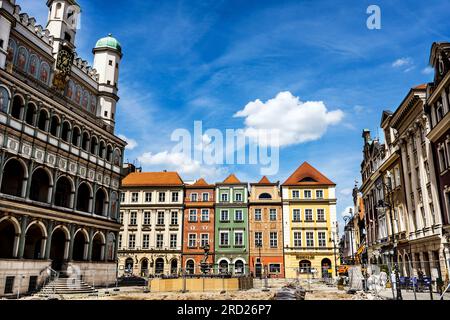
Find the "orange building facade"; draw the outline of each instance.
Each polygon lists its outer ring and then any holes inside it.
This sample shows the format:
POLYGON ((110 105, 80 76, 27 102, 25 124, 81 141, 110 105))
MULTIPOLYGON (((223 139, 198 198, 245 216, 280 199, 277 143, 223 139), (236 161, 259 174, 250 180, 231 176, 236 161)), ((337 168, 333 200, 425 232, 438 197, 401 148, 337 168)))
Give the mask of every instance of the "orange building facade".
MULTIPOLYGON (((209 253, 207 261, 213 266, 214 262, 214 226, 215 212, 214 208, 215 196, 215 186, 209 184, 203 179, 199 179, 193 184, 185 186, 185 205, 183 223, 183 244, 182 265, 187 274, 202 274, 200 264, 204 258, 205 251, 204 247, 207 243, 209 246, 209 253)), ((212 273, 213 269, 209 272, 212 273)))
POLYGON ((251 273, 256 277, 266 276, 273 278, 284 278, 285 273, 284 269, 283 240, 283 228, 282 201, 279 188, 279 182, 271 183, 265 176, 257 183, 250 184, 249 211, 249 241, 250 259, 249 264, 251 273))

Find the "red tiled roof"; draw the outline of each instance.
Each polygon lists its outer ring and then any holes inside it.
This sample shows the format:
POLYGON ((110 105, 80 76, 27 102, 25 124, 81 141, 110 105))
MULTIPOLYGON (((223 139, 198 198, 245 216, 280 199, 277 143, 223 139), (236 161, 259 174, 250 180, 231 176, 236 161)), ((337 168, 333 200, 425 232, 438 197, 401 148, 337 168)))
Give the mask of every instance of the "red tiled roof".
POLYGON ((122 181, 122 186, 183 186, 183 182, 177 172, 134 172, 126 176, 122 181))
POLYGON ((415 87, 413 87, 413 89, 424 90, 427 88, 427 84, 421 84, 415 87))
POLYGON ((326 185, 333 186, 336 184, 330 180, 326 177, 323 174, 306 162, 302 163, 295 171, 282 185, 287 186, 292 186, 299 185, 297 186, 308 185, 326 185))
POLYGON ((242 182, 233 174, 231 174, 221 183, 226 184, 239 184, 242 182))
POLYGON ((215 186, 210 184, 209 184, 202 178, 200 178, 194 183, 185 187, 190 188, 212 188, 215 186))
POLYGON ((266 176, 263 176, 260 181, 256 183, 252 183, 251 185, 278 185, 279 182, 272 183, 266 176))

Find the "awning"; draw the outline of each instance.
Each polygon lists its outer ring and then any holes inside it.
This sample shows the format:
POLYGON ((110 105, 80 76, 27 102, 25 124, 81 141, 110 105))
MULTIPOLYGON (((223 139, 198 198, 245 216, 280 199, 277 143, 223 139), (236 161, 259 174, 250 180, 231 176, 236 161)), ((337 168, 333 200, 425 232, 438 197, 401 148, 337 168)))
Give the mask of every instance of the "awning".
POLYGON ((363 245, 357 250, 356 255, 360 255, 364 252, 366 247, 364 246, 366 245, 363 245))

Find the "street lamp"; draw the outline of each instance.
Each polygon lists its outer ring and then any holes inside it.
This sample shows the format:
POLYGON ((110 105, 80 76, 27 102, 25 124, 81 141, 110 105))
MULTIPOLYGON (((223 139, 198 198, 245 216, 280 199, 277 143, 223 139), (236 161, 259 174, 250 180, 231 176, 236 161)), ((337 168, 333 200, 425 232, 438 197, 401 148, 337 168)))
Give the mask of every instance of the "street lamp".
MULTIPOLYGON (((262 279, 262 267, 261 254, 262 242, 260 239, 258 242, 257 240, 256 247, 258 248, 259 254, 259 258, 260 274, 260 279, 262 279)), ((256 272, 256 265, 255 267, 255 274, 256 272)), ((256 277, 256 274, 255 275, 256 277)))
POLYGON ((391 240, 393 244, 392 253, 393 254, 394 270, 396 282, 397 300, 403 300, 400 285, 400 281, 398 261, 397 248, 397 240, 394 233, 393 210, 394 210, 393 197, 393 192, 390 172, 387 172, 386 176, 387 178, 387 184, 381 181, 377 186, 378 190, 383 190, 383 187, 386 191, 386 194, 388 198, 388 202, 380 199, 378 203, 380 208, 389 208, 390 213, 391 235, 391 240))
POLYGON ((333 242, 334 250, 333 249, 335 264, 335 275, 337 278, 338 274, 337 264, 336 247, 337 249, 336 243, 334 237, 329 240, 332 242, 333 242))

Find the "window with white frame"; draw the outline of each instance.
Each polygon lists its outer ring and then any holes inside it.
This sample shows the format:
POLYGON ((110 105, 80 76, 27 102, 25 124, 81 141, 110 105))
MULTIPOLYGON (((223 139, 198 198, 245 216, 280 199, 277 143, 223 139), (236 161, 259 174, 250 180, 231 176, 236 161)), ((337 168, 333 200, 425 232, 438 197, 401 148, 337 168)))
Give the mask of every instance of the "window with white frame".
POLYGON ((317 220, 320 221, 325 221, 325 210, 323 209, 317 209, 317 220))
POLYGON ((254 237, 254 243, 255 247, 262 247, 263 243, 263 237, 262 232, 255 232, 254 237))
POLYGON ((235 210, 235 219, 233 220, 238 221, 243 221, 243 211, 241 210, 235 210))
POLYGON ((150 235, 148 234, 143 234, 142 247, 144 249, 148 249, 149 247, 149 243, 150 235))
POLYGON ((172 211, 171 214, 171 225, 178 225, 178 212, 176 211, 172 211))
POLYGON ((164 235, 162 234, 157 234, 156 237, 156 248, 160 249, 163 248, 164 239, 164 235))
POLYGON ((161 202, 165 202, 165 192, 159 192, 158 195, 158 201, 161 202))
POLYGON ((139 194, 140 193, 134 192, 132 193, 131 202, 135 203, 138 202, 139 194))
POLYGON ((157 214, 157 224, 160 225, 164 225, 165 215, 164 211, 158 211, 157 214))
POLYGON ((135 248, 135 244, 136 236, 135 234, 130 234, 129 236, 128 247, 129 249, 133 249, 135 248))
POLYGON ((209 221, 209 209, 202 209, 201 212, 201 221, 205 222, 209 221))
POLYGON ((172 202, 178 202, 179 200, 179 193, 177 192, 172 192, 172 202))
POLYGON ((324 197, 324 195, 323 190, 316 190, 316 198, 319 199, 323 199, 324 197))
POLYGON ((229 244, 229 231, 220 231, 220 245, 223 246, 228 246, 229 244))
POLYGON ((273 208, 272 207, 269 211, 269 217, 270 221, 276 221, 277 219, 277 209, 273 208))
POLYGON ((209 193, 203 193, 202 196, 202 201, 204 202, 208 202, 209 200, 209 193))
POLYGON ((293 242, 294 247, 301 247, 302 243, 301 234, 301 232, 295 232, 294 231, 293 236, 294 244, 293 242))
POLYGON ((260 209, 255 209, 254 214, 254 220, 257 221, 261 221, 262 217, 262 210, 260 209))
POLYGON ((312 198, 312 194, 311 190, 304 190, 304 198, 306 199, 310 199, 312 198))
POLYGON ((314 233, 312 232, 306 232, 306 246, 309 247, 313 247, 314 245, 314 233))
POLYGON ((229 215, 228 210, 221 210, 220 215, 220 220, 223 221, 229 221, 229 215))
POLYGON ((118 245, 119 250, 121 247, 122 249, 122 234, 119 234, 118 245))
POLYGON ((270 273, 274 274, 272 273, 279 274, 281 271, 281 264, 269 264, 269 273, 270 273))
POLYGON ((209 244, 209 235, 208 233, 204 233, 202 234, 201 235, 201 246, 204 247, 209 244))
POLYGON ((311 209, 305 209, 305 221, 311 222, 312 220, 313 222, 313 210, 311 209))
POLYGON ((191 202, 197 202, 198 200, 198 194, 196 193, 191 193, 191 202))
POLYGON ((222 193, 221 196, 221 201, 224 202, 228 202, 228 194, 226 193, 222 193))
POLYGON ((119 216, 119 220, 120 224, 123 224, 123 220, 124 214, 123 212, 120 212, 119 216))
POLYGON ((145 202, 151 202, 152 200, 152 193, 148 192, 146 192, 145 195, 145 202))
POLYGON ((143 220, 143 224, 146 225, 150 225, 151 223, 151 212, 147 211, 144 211, 143 216, 144 214, 143 220))
POLYGON ((121 192, 120 197, 120 201, 121 203, 125 202, 125 193, 123 192, 121 192))
POLYGON ((278 246, 278 233, 276 232, 270 232, 270 247, 273 248, 277 248, 278 246))
POLYGON ((188 244, 189 248, 194 248, 196 247, 197 239, 197 235, 195 234, 189 234, 188 237, 188 244))
POLYGON ((137 223, 137 212, 134 212, 134 211, 130 213, 130 225, 136 225, 137 223))
POLYGON ((301 214, 300 209, 293 209, 293 221, 296 222, 300 222, 301 220, 301 214))
POLYGON ((197 220, 197 210, 195 209, 190 209, 189 212, 189 222, 196 222, 197 220))
POLYGON ((170 237, 170 247, 171 249, 175 249, 177 246, 177 234, 171 234, 170 237))
POLYGON ((237 246, 243 246, 243 231, 235 231, 234 234, 234 245, 237 246))
POLYGON ((318 232, 318 246, 321 247, 326 247, 326 233, 324 232, 318 232))
POLYGON ((235 196, 235 201, 238 202, 242 202, 242 194, 240 193, 236 193, 235 196))
POLYGON ((300 195, 299 197, 299 190, 293 190, 292 193, 292 197, 295 199, 299 199, 300 195))

